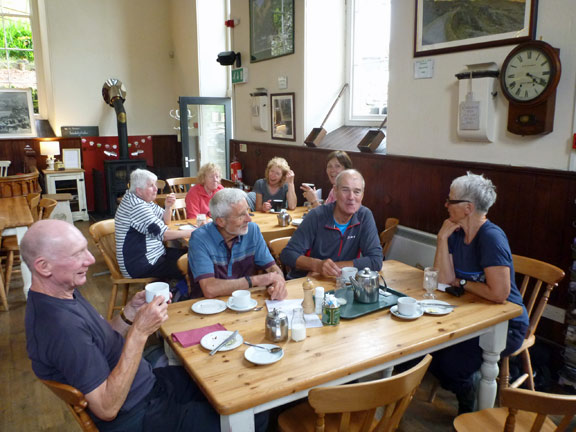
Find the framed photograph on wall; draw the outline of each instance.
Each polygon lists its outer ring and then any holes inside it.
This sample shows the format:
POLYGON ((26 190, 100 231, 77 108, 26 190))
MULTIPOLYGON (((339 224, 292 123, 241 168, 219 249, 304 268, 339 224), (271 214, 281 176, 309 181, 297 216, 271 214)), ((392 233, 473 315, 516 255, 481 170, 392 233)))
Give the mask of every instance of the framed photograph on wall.
POLYGON ((295 128, 295 114, 294 112, 295 94, 293 93, 270 94, 271 102, 270 104, 272 113, 271 117, 272 125, 271 131, 272 139, 276 139, 292 141, 296 141, 295 128))
POLYGON ((294 53, 294 0, 249 0, 250 12, 250 55, 251 63, 274 58, 294 53))
POLYGON ((0 138, 9 138, 36 137, 36 128, 33 107, 32 98, 30 89, 0 89, 0 138))
POLYGON ((466 1, 451 1, 415 0, 416 4, 414 57, 484 48, 503 45, 514 44, 533 39, 536 31, 537 0, 466 1))

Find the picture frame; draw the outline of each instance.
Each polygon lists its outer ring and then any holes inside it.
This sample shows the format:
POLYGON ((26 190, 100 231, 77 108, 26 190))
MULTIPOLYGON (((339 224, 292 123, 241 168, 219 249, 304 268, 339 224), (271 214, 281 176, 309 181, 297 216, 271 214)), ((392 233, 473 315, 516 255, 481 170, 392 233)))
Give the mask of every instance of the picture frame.
POLYGON ((457 2, 447 1, 437 2, 433 0, 416 0, 414 52, 414 57, 424 56, 513 44, 533 39, 536 31, 537 0, 506 0, 499 2, 457 2), (493 17, 500 17, 497 21, 493 17), (469 25, 474 22, 474 26, 469 25))
POLYGON ((0 138, 12 138, 33 137, 37 137, 31 90, 32 89, 0 89, 0 138))
POLYGON ((79 169, 82 167, 81 162, 81 149, 77 148, 66 148, 62 150, 62 160, 65 169, 79 169))
POLYGON ((294 0, 269 0, 265 1, 257 0, 249 0, 250 16, 250 59, 251 63, 257 62, 295 53, 294 52, 294 0))
POLYGON ((276 139, 290 141, 296 141, 295 112, 295 93, 279 93, 270 95, 271 117, 271 135, 272 139, 276 139))

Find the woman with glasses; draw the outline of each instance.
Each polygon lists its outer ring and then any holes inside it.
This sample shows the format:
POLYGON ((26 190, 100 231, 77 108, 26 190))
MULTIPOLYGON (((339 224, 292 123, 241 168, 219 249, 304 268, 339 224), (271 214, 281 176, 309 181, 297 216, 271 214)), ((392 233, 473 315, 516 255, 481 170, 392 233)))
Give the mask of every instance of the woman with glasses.
POLYGON ((224 188, 221 184, 221 172, 219 167, 213 163, 206 163, 199 169, 197 177, 199 182, 189 190, 186 196, 186 214, 188 219, 195 219, 198 214, 204 214, 210 217, 210 213, 209 202, 216 192, 224 188))
MULTIPOLYGON (((452 182, 448 198, 445 204, 449 216, 443 223, 437 235, 437 247, 434 264, 439 270, 439 282, 451 285, 462 293, 469 292, 496 303, 513 302, 523 307, 523 314, 509 321, 507 344, 501 356, 509 355, 521 346, 528 326, 528 316, 522 301, 522 297, 516 285, 511 251, 505 232, 487 218, 488 211, 496 200, 495 186, 489 179, 468 172, 465 176, 458 177, 452 182)), ((468 412, 475 410, 476 389, 480 376, 478 372, 482 363, 482 350, 479 345, 478 337, 435 353, 430 369, 440 381, 443 387, 456 393, 459 403, 459 413, 468 412)))

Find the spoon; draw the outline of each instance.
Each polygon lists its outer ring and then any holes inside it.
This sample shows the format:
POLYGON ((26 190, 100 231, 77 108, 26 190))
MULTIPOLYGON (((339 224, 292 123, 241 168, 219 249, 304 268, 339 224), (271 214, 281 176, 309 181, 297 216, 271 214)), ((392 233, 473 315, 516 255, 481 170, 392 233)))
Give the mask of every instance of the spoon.
POLYGON ((252 310, 254 311, 258 311, 262 310, 264 306, 258 306, 260 307, 256 307, 252 310))
POLYGON ((266 350, 270 353, 276 353, 282 351, 283 348, 282 347, 278 347, 268 348, 264 346, 249 343, 245 341, 244 340, 244 344, 254 347, 266 350))

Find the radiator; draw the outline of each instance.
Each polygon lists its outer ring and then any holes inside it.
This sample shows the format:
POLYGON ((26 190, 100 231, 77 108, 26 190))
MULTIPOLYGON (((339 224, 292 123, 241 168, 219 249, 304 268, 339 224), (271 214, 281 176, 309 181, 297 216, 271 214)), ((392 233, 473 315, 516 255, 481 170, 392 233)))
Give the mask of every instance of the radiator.
POLYGON ((421 268, 433 266, 436 247, 436 235, 404 226, 400 225, 391 243, 386 259, 393 259, 415 267, 421 268))

